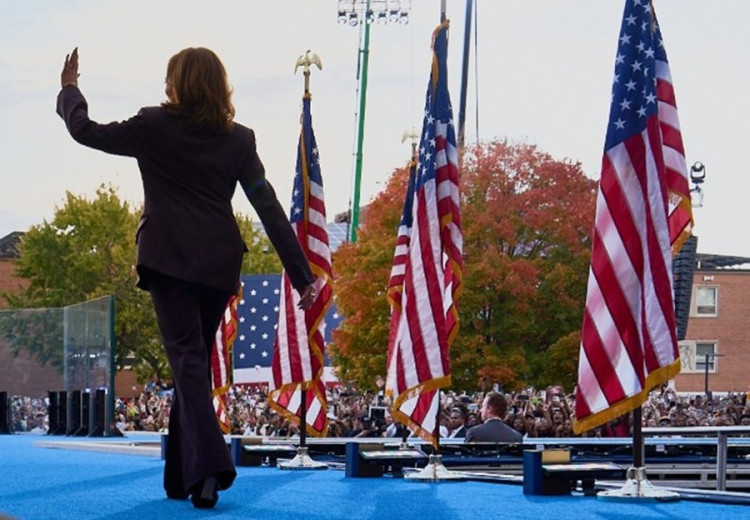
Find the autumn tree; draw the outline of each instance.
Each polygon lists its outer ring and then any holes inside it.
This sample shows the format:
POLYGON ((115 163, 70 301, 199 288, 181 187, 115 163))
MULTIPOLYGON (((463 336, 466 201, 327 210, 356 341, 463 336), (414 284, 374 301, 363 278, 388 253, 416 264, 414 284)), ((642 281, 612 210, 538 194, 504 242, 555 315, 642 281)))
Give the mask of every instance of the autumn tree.
POLYGON ((329 354, 341 380, 352 383, 359 389, 375 389, 375 377, 385 375, 386 356, 388 341, 390 310, 386 294, 396 240, 396 232, 401 217, 409 170, 407 166, 394 172, 385 189, 368 205, 364 221, 358 232, 358 241, 354 243, 344 243, 333 253, 334 289, 338 311, 346 317, 333 332, 333 340, 329 347, 329 354))
MULTIPOLYGON (((549 348, 563 338, 580 329, 588 269, 595 200, 595 182, 584 175, 579 164, 555 160, 532 145, 514 145, 501 141, 478 147, 465 156, 461 173, 466 288, 460 306, 462 329, 454 350, 463 351, 464 342, 476 343, 476 334, 482 337, 481 355, 488 360, 478 370, 492 381, 511 388, 528 383, 544 386, 549 383, 539 378, 550 368, 549 348)), ((564 381, 568 387, 575 383, 573 379, 564 381)))
MULTIPOLYGON (((459 303, 461 327, 451 349, 452 377, 455 389, 488 389, 496 383, 509 390, 528 383, 546 385, 545 379, 554 370, 553 361, 564 355, 574 363, 578 352, 571 352, 571 339, 581 325, 594 209, 595 183, 584 175, 579 164, 556 160, 530 145, 499 141, 472 148, 463 158, 461 170, 461 212, 464 241, 463 291, 459 303)), ((407 179, 406 169, 396 171, 385 190, 370 205, 356 244, 344 244, 334 256, 338 305, 346 318, 335 334, 331 352, 343 379, 368 388, 376 375, 385 373, 385 355, 388 337, 389 310, 385 294, 407 179)), ((555 381, 569 386, 575 381, 567 371, 564 378, 555 381)))

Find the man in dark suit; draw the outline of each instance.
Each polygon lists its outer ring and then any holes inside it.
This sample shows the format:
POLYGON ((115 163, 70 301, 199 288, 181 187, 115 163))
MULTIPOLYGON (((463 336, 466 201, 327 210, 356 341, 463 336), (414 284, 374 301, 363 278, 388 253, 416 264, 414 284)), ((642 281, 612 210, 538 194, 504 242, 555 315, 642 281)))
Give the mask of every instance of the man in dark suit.
POLYGON ((238 293, 244 244, 230 203, 238 183, 256 211, 299 297, 295 302, 302 310, 311 307, 316 295, 314 279, 302 247, 268 180, 257 153, 254 131, 233 121, 234 109, 225 70, 219 58, 207 48, 187 48, 172 57, 167 65, 166 86, 167 103, 141 109, 137 115, 120 123, 99 124, 89 118, 87 102, 78 87, 78 49, 66 58, 56 107, 72 138, 82 144, 108 153, 132 157, 138 160, 144 191, 144 211, 136 232, 138 287, 150 291, 166 354, 174 376, 175 392, 171 407, 163 484, 168 498, 184 499, 190 496, 196 508, 212 508, 218 499, 218 490, 228 489, 237 475, 213 408, 210 379, 210 352, 220 320, 231 295, 238 293))
POLYGON ((497 442, 520 443, 524 440, 522 434, 509 426, 503 420, 507 411, 507 402, 505 398, 502 394, 495 392, 490 392, 484 399, 481 410, 482 424, 469 428, 465 438, 465 442, 497 442))
POLYGON ((465 438, 467 431, 466 425, 465 427, 466 416, 462 408, 458 407, 454 407, 451 411, 449 422, 449 433, 448 438, 465 438))

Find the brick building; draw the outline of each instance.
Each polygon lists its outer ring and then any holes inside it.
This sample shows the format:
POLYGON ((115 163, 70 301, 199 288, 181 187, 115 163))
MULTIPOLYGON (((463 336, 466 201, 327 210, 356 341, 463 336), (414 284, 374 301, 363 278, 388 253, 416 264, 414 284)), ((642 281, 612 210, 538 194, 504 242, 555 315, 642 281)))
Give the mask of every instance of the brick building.
POLYGON ((5 292, 16 292, 20 290, 24 287, 26 282, 20 278, 16 277, 14 271, 15 270, 13 262, 19 255, 19 244, 23 233, 19 232, 14 232, 4 237, 0 238, 0 309, 7 307, 7 303, 1 294, 5 292))
POLYGON ((694 273, 689 318, 685 340, 680 342, 680 350, 682 365, 681 373, 675 378, 675 388, 681 392, 699 393, 706 391, 706 379, 708 383, 708 390, 715 392, 748 391, 750 382, 750 329, 747 322, 750 308, 750 258, 698 254, 694 273))
MULTIPOLYGON (((62 388, 62 378, 50 365, 41 366, 37 361, 22 353, 16 356, 13 355, 5 339, 0 336, 0 391, 6 391, 13 395, 22 395, 36 397, 46 395, 47 391, 62 388)), ((25 288, 26 281, 16 276, 15 271, 14 260, 19 256, 19 246, 23 232, 14 232, 0 239, 0 311, 8 306, 1 294, 5 292, 13 293, 25 288)))

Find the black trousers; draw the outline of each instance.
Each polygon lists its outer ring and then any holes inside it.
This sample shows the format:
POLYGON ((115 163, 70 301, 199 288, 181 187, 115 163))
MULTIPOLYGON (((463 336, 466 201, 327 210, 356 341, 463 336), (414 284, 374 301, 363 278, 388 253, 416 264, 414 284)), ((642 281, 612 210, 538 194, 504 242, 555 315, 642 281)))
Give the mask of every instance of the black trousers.
POLYGON ((220 490, 228 488, 236 476, 236 471, 228 448, 214 412, 210 378, 210 353, 218 326, 230 295, 219 290, 154 273, 150 277, 150 292, 167 356, 174 376, 175 390, 171 406, 164 476, 164 487, 168 494, 179 494, 188 492, 208 476, 216 476, 220 490))

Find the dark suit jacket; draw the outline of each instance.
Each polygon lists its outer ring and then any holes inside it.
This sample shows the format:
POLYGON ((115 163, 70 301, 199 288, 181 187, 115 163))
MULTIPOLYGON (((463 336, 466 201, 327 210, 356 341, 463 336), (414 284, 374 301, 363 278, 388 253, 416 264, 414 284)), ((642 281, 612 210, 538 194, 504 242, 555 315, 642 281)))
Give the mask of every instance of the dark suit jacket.
POLYGON ((148 273, 152 270, 177 278, 233 293, 237 293, 244 245, 234 214, 231 202, 238 181, 256 211, 294 287, 300 289, 314 280, 305 256, 286 215, 265 175, 264 168, 257 154, 254 131, 237 123, 227 134, 207 129, 190 129, 181 124, 180 118, 160 107, 142 108, 136 116, 119 123, 99 124, 89 119, 87 103, 77 86, 65 86, 58 95, 57 112, 64 120, 71 135, 77 142, 108 153, 134 157, 138 161, 144 189, 144 209, 136 234, 139 287, 148 289, 148 273))
POLYGON ((460 426, 462 427, 458 428, 454 435, 452 434, 448 437, 453 438, 463 438, 466 436, 467 430, 466 426, 460 426))
POLYGON ((507 425, 502 420, 496 419, 490 419, 479 425, 474 426, 468 429, 464 442, 505 442, 520 443, 524 440, 521 433, 507 425))

